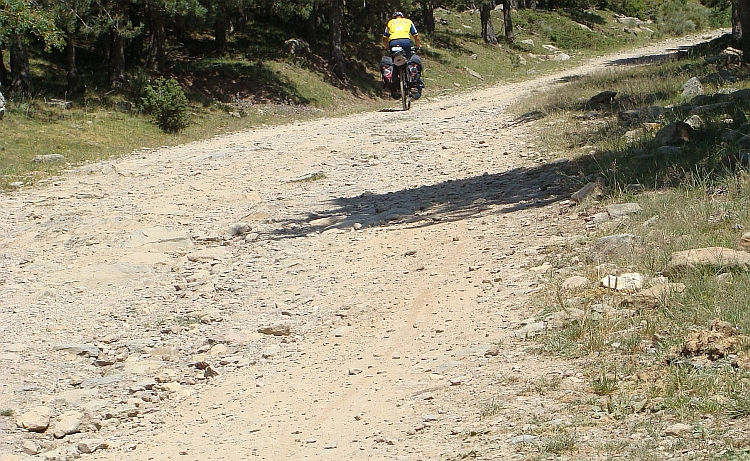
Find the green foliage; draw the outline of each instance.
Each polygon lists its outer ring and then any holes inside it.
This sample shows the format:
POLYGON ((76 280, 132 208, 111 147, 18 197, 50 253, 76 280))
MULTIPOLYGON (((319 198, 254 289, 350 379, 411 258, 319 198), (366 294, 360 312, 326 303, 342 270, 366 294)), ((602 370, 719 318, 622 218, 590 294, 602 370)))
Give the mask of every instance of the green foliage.
POLYGON ((648 0, 604 0, 599 2, 600 6, 598 7, 608 9, 616 13, 632 17, 637 17, 641 19, 648 19, 658 4, 658 1, 648 0))
POLYGON ((155 82, 145 87, 142 99, 144 110, 150 114, 155 124, 160 127, 163 131, 170 133, 178 132, 188 126, 189 122, 189 104, 184 92, 178 82, 173 78, 166 80, 160 76, 155 82))
POLYGON ((667 0, 660 5, 657 14, 657 21, 660 31, 668 34, 677 35, 682 35, 706 29, 710 24, 710 11, 702 5, 684 0, 667 0))
POLYGON ((0 37, 7 35, 12 35, 23 36, 29 33, 36 35, 44 41, 45 47, 48 50, 52 48, 62 48, 64 42, 62 33, 57 29, 49 9, 40 7, 34 2, 30 2, 22 0, 3 0, 0 6, 0 37))

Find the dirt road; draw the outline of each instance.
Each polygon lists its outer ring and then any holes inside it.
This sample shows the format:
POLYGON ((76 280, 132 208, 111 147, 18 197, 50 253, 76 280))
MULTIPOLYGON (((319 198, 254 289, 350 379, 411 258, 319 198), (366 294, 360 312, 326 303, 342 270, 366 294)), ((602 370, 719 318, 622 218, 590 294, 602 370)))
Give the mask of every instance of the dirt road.
MULTIPOLYGON (((535 89, 556 87, 564 77, 596 70, 645 52, 660 52, 698 37, 590 62, 584 67, 522 83, 417 101, 409 112, 383 111, 253 130, 186 145, 143 152, 81 168, 47 186, 0 197, 0 406, 0 460, 33 459, 162 460, 277 459, 438 460, 470 456, 482 459, 515 459, 530 424, 565 427, 574 423, 562 410, 587 384, 574 365, 525 352, 528 345, 513 332, 540 310, 528 300, 555 271, 576 272, 560 249, 586 231, 577 210, 562 202, 581 184, 559 172, 563 163, 535 143, 539 122, 516 123, 506 108, 535 89), (528 391, 553 379, 561 385, 552 393, 528 391)), ((578 442, 585 447, 612 435, 592 428, 578 442)))

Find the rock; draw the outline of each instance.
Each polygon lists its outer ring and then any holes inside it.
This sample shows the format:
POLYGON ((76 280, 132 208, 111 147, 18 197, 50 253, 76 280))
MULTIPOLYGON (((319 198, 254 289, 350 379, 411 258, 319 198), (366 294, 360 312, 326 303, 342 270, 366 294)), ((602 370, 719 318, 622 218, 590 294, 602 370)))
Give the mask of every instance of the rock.
POLYGON ((117 374, 103 377, 93 378, 88 379, 83 381, 80 386, 85 389, 89 389, 108 385, 116 383, 123 379, 123 375, 117 374))
POLYGON ((222 260, 228 257, 229 253, 226 249, 218 247, 208 248, 187 254, 187 259, 192 262, 206 262, 210 263, 218 260, 222 260))
POLYGON ((618 112, 618 120, 625 123, 630 123, 637 122, 641 120, 642 114, 640 110, 634 109, 630 109, 628 110, 623 110, 618 112))
POLYGON ((352 329, 352 327, 348 326, 343 326, 338 328, 337 328, 333 331, 334 337, 343 337, 349 333, 352 329))
POLYGON ((692 115, 687 119, 684 121, 694 129, 699 129, 703 127, 704 126, 704 122, 702 118, 698 115, 692 115))
POLYGON ((467 67, 464 67, 464 70, 470 75, 480 80, 484 80, 483 76, 477 72, 467 67))
POLYGON ((39 454, 41 450, 40 446, 35 442, 31 440, 25 440, 22 445, 22 451, 24 454, 33 455, 39 454))
POLYGON ((210 366, 209 366, 204 369, 204 376, 207 380, 214 377, 219 376, 219 373, 210 366))
POLYGON ((743 234, 740 239, 739 246, 741 250, 746 251, 750 251, 750 232, 743 234))
POLYGON ((660 219, 659 215, 655 215, 647 220, 641 225, 644 227, 651 227, 657 225, 660 220, 660 219))
POLYGON ((134 109, 135 105, 133 102, 127 101, 118 101, 114 103, 114 105, 115 109, 122 112, 130 112, 134 109))
POLYGON ((280 324, 276 324, 259 328, 257 331, 263 334, 277 336, 288 336, 291 334, 291 330, 290 325, 282 323, 278 323, 280 324))
POLYGON ((571 291, 580 289, 586 287, 590 282, 586 277, 580 276, 572 276, 563 281, 562 286, 563 291, 571 291))
POLYGON ((66 158, 60 154, 48 154, 46 155, 38 155, 32 158, 32 163, 48 163, 62 161, 66 158))
POLYGON ((684 357, 705 357, 709 360, 714 361, 726 357, 731 354, 736 354, 742 345, 746 343, 748 336, 740 335, 737 328, 728 322, 715 319, 711 321, 708 329, 702 328, 694 328, 690 330, 686 337, 680 353, 684 357))
POLYGON ((663 116, 666 111, 662 106, 650 106, 642 108, 625 110, 618 112, 618 120, 624 123, 631 123, 647 121, 650 122, 656 122, 663 116))
POLYGON ((716 275, 715 279, 717 283, 724 284, 730 284, 732 283, 734 279, 734 275, 730 272, 726 272, 716 275))
POLYGON ((216 357, 224 355, 228 352, 228 348, 226 345, 222 344, 216 344, 211 348, 209 352, 212 357, 216 357))
POLYGON ((66 110, 72 108, 73 103, 70 101, 58 99, 50 99, 46 101, 46 104, 53 107, 57 107, 61 109, 65 109, 66 110))
POLYGON ((348 375, 353 376, 358 375, 362 373, 362 370, 358 368, 349 368, 348 371, 348 375))
POLYGON ((494 357, 499 355, 500 351, 500 349, 498 345, 491 345, 484 353, 485 358, 486 357, 494 357))
POLYGON ((665 429, 665 435, 668 436, 679 437, 683 438, 687 437, 692 436, 693 431, 693 427, 689 425, 681 423, 677 423, 670 426, 665 429))
MULTIPOLYGON (((733 102, 722 102, 713 104, 694 107, 690 110, 691 116, 696 116, 700 115, 713 113, 721 111, 733 107, 733 102)), ((699 128, 691 124, 686 121, 689 124, 695 128, 699 128)))
POLYGON ((31 432, 44 432, 49 426, 52 410, 45 406, 35 406, 27 412, 19 416, 16 420, 16 425, 21 428, 23 428, 31 432))
POLYGON ((526 40, 521 40, 521 42, 520 43, 534 47, 534 43, 533 39, 524 39, 526 40))
POLYGON ((87 344, 68 344, 66 345, 60 345, 54 346, 54 349, 58 351, 64 351, 75 355, 92 357, 97 358, 101 352, 99 348, 93 345, 87 344))
POLYGON ((574 321, 580 321, 585 316, 585 312, 583 310, 576 308, 566 308, 565 310, 556 312, 550 315, 545 318, 545 325, 546 329, 559 329, 564 327, 574 321))
POLYGON ((300 38, 292 38, 285 41, 283 48, 286 53, 292 56, 304 56, 309 55, 311 51, 310 46, 306 41, 300 38))
POLYGON ((69 411, 62 414, 59 420, 54 426, 53 433, 55 438, 62 438, 68 435, 76 433, 80 431, 80 427, 82 422, 83 414, 78 411, 69 411))
POLYGON ((606 209, 607 212, 612 219, 616 219, 620 218, 625 217, 632 214, 636 214, 642 211, 642 209, 638 203, 625 203, 621 204, 612 204, 607 206, 606 209))
POLYGON ((266 359, 274 357, 280 353, 281 353, 282 349, 280 346, 271 346, 262 352, 262 357, 266 359))
POLYGON ((103 439, 93 438, 80 440, 77 446, 79 452, 88 454, 93 453, 98 450, 106 449, 110 447, 107 442, 103 439))
POLYGON ((612 91, 604 91, 597 94, 590 98, 586 105, 587 107, 594 108, 598 107, 603 104, 611 104, 618 92, 612 91))
POLYGON ((712 73, 705 76, 700 79, 701 83, 706 84, 716 84, 720 85, 726 83, 734 83, 738 79, 728 70, 724 69, 723 71, 717 72, 712 73))
POLYGON ((239 222, 240 223, 235 223, 230 226, 227 232, 230 237, 243 236, 249 233, 252 229, 250 224, 239 222))
POLYGON ((695 137, 696 133, 691 126, 683 122, 674 122, 667 125, 658 131, 655 136, 654 141, 655 144, 660 146, 667 145, 674 145, 686 143, 690 141, 695 137))
POLYGON ((527 324, 515 332, 514 336, 525 339, 532 338, 538 335, 545 330, 545 322, 535 322, 527 324))
POLYGON ((541 439, 540 438, 539 436, 529 435, 519 435, 512 438, 511 439, 511 444, 515 445, 522 444, 534 443, 541 439))
POLYGON ((602 185, 598 182, 590 182, 571 196, 571 201, 579 204, 587 200, 597 200, 601 199, 604 195, 604 191, 602 185))
POLYGON ((702 95, 704 92, 703 86, 699 78, 693 77, 686 82, 682 87, 682 97, 687 100, 694 98, 695 96, 702 95))
POLYGON ((750 269, 750 253, 721 247, 708 247, 681 251, 673 253, 665 271, 665 275, 673 274, 705 267, 746 270, 750 269))
POLYGON ((559 54, 555 54, 552 60, 555 61, 566 61, 571 59, 571 56, 565 53, 557 53, 559 54))
POLYGON ((656 150, 657 154, 664 156, 678 157, 682 155, 683 151, 681 147, 675 146, 661 146, 656 150))
POLYGON ((597 239, 592 246, 589 252, 589 256, 591 260, 597 262, 609 259, 614 256, 627 254, 632 251, 637 240, 635 236, 631 234, 624 233, 607 236, 597 239))
POLYGON ((635 292, 641 289, 644 283, 644 275, 637 273, 628 273, 618 276, 608 275, 601 280, 600 283, 602 287, 613 289, 622 292, 635 292))
POLYGON ((682 293, 687 287, 681 283, 661 283, 650 288, 639 292, 627 298, 620 303, 620 307, 633 307, 637 309, 653 309, 666 302, 669 296, 675 293, 682 293))

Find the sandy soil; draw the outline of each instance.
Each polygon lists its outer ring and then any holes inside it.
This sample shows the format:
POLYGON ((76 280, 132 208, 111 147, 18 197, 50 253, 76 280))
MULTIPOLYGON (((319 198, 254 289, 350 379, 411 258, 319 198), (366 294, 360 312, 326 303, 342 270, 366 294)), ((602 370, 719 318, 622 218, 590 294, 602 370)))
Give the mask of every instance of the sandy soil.
MULTIPOLYGON (((529 424, 565 427, 575 424, 565 405, 587 393, 588 382, 574 364, 526 352, 529 343, 513 333, 540 310, 529 301, 556 270, 565 269, 564 247, 587 230, 578 210, 565 202, 580 184, 559 171, 564 164, 536 143, 541 122, 518 122, 507 107, 537 90, 556 90, 569 76, 629 63, 629 58, 671 50, 702 38, 694 37, 591 61, 582 67, 524 82, 453 95, 422 98, 406 113, 396 109, 257 129, 181 146, 138 152, 119 160, 84 166, 47 186, 0 196, 0 409, 13 409, 14 416, 0 417, 0 459, 73 459, 74 455, 96 460, 339 459, 383 460, 524 459, 518 437, 529 433, 529 424), (50 428, 42 433, 18 429, 15 421, 37 405, 51 410, 50 428), (79 421, 78 432, 56 438, 52 434, 63 414, 71 410, 79 421), (95 439, 104 443, 95 453, 79 455, 76 446, 95 439), (560 385, 547 394, 543 387, 553 380, 560 385)), ((614 435, 592 426, 579 434, 578 443, 596 459, 596 442, 614 435)))

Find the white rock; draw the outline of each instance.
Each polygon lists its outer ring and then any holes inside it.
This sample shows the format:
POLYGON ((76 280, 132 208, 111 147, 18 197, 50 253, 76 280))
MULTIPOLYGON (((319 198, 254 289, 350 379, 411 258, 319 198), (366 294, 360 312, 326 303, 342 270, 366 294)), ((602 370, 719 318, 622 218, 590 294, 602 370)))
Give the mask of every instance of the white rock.
POLYGON ((49 426, 51 414, 51 409, 45 406, 38 406, 31 409, 27 412, 19 416, 16 421, 17 426, 32 432, 44 432, 49 426))
POLYGON ((628 273, 618 276, 608 275, 601 280, 601 286, 623 292, 634 292, 643 288, 645 277, 638 273, 628 273))
POLYGON ((62 414, 59 420, 54 427, 53 433, 55 438, 62 438, 67 435, 76 433, 80 431, 80 427, 82 422, 83 414, 78 411, 69 411, 62 414))

